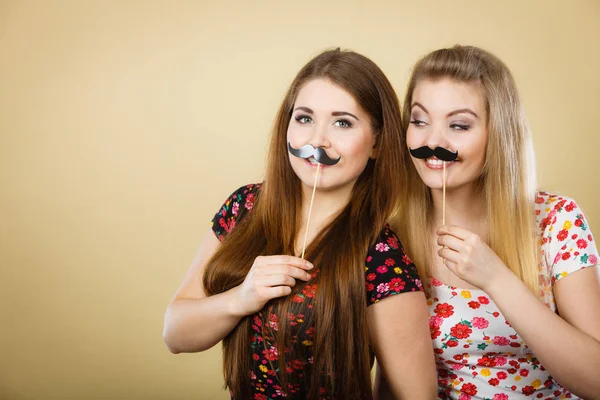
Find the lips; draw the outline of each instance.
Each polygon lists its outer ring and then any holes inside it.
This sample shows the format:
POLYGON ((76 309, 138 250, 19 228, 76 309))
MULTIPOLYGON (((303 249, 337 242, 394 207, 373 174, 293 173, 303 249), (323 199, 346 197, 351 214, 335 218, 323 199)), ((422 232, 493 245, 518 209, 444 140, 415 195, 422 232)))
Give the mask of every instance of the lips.
MULTIPOLYGON (((424 160, 423 160, 426 166, 431 169, 443 169, 444 165, 444 161, 441 160, 435 157, 431 157, 424 160)), ((454 161, 448 162, 449 161, 445 162, 446 166, 446 168, 448 168, 455 164, 458 161, 454 161)))

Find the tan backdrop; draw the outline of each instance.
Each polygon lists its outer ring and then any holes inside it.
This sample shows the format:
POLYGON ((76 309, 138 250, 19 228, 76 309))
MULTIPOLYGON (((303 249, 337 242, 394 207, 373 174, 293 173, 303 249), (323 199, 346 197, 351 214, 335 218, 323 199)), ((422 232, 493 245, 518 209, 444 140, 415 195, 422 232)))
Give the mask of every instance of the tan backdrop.
POLYGON ((164 309, 184 275, 214 212, 231 191, 242 184, 261 180, 268 132, 282 96, 298 69, 311 57, 328 46, 340 46, 362 52, 380 65, 402 96, 410 67, 418 57, 431 50, 457 43, 478 45, 493 51, 511 66, 521 90, 534 134, 542 187, 577 198, 600 236, 598 141, 598 118, 600 107, 600 3, 596 1, 404 1, 208 2, 194 1, 0 0, 0 263, 0 399, 227 399, 222 384, 219 346, 203 354, 171 356, 161 341, 164 309))

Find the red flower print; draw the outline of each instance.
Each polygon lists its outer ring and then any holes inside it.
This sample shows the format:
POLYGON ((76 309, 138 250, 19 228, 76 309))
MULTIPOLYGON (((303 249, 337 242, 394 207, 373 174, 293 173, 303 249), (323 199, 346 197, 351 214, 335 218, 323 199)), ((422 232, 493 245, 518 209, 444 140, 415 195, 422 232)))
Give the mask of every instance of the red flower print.
POLYGON ((583 239, 579 239, 576 243, 578 248, 581 249, 583 249, 587 247, 587 242, 583 239))
POLYGON ((565 205, 565 210, 569 212, 570 212, 575 208, 575 204, 571 201, 566 207, 565 205))
POLYGON ((462 354, 455 354, 453 357, 453 359, 457 361, 461 361, 463 359, 464 355, 462 354))
POLYGON ((557 238, 560 241, 564 241, 568 236, 568 231, 564 229, 558 233, 557 238))
POLYGON ((525 369, 521 369, 519 372, 520 376, 525 377, 527 377, 529 374, 529 370, 525 369))
MULTIPOLYGON (((435 339, 441 335, 441 331, 437 328, 433 327, 430 327, 430 335, 432 339, 435 339)), ((438 350, 437 348, 436 350, 438 350)), ((440 348, 439 350, 441 350, 440 348)))
POLYGON ((396 238, 392 236, 387 238, 387 242, 391 248, 392 247, 393 249, 397 249, 399 248, 399 244, 397 238, 396 238))
POLYGON ((272 346, 268 349, 266 349, 262 351, 262 353, 266 359, 270 361, 274 361, 278 359, 278 354, 277 349, 273 346, 272 346))
POLYGON ((500 315, 499 312, 493 312, 492 315, 496 318, 500 315))
POLYGON ((297 295, 295 295, 292 300, 293 302, 298 303, 302 303, 304 300, 301 296, 297 295))
POLYGON ((478 309, 480 307, 480 303, 475 301, 470 301, 468 304, 470 308, 474 309, 478 309))
POLYGON ((258 361, 260 357, 258 354, 253 354, 252 357, 255 361, 258 361))
POLYGON ((373 291, 375 287, 374 285, 370 283, 366 283, 366 290, 369 292, 373 291))
POLYGON ((517 369, 515 368, 510 368, 506 371, 511 375, 515 375, 517 373, 517 369))
POLYGON ((450 340, 447 342, 447 346, 450 347, 454 347, 458 346, 458 341, 454 340, 450 340))
POLYGON ((506 337, 496 336, 492 339, 492 343, 499 346, 505 346, 510 344, 510 339, 509 341, 506 337))
POLYGON ((402 279, 398 278, 394 278, 390 281, 390 285, 389 286, 391 291, 399 292, 403 290, 405 286, 405 282, 402 279))
POLYGON ((567 252, 563 253, 561 258, 564 260, 568 260, 569 259, 571 255, 570 252, 567 252))
POLYGON ((535 203, 538 204, 543 204, 544 202, 544 201, 543 197, 539 196, 537 197, 536 198, 535 203))
POLYGON ((461 392, 469 395, 473 396, 477 394, 477 388, 474 384, 470 383, 465 383, 461 388, 461 392))
MULTIPOLYGON (((489 326, 489 322, 484 318, 480 317, 474 317, 471 322, 472 326, 479 329, 484 329, 488 327, 489 326)), ((480 303, 475 303, 478 304, 480 303)))
POLYGON ((507 373, 503 371, 498 371, 500 372, 496 372, 498 373, 496 374, 499 379, 502 380, 506 379, 508 375, 507 374, 507 373))
POLYGON ((471 333, 472 333, 472 329, 466 324, 462 323, 459 323, 452 327, 450 331, 452 336, 456 337, 458 339, 463 339, 468 338, 471 333))
POLYGON ((495 394, 492 400, 509 400, 509 399, 508 395, 501 393, 499 394, 495 394))
POLYGON ((497 364, 496 363, 493 357, 483 356, 483 357, 478 359, 477 361, 477 365, 483 366, 486 367, 493 367, 497 364))
POLYGON ((496 386, 501 382, 496 378, 492 378, 487 382, 492 386, 496 386))
POLYGON ((369 281, 372 281, 376 279, 376 275, 375 273, 371 273, 369 274, 368 274, 366 278, 368 282, 369 281))
POLYGON ((447 303, 441 303, 435 306, 434 312, 439 316, 443 318, 447 318, 454 314, 454 307, 451 305, 447 303))
POLYGON ((402 262, 407 265, 410 265, 414 263, 409 257, 408 255, 404 254, 402 257, 402 262))
POLYGON ((578 218, 578 219, 575 220, 574 224, 576 227, 580 227, 582 224, 582 220, 578 218))
POLYGON ((478 302, 485 305, 489 304, 489 299, 487 297, 483 296, 479 296, 477 300, 480 301, 478 302))
POLYGON ((260 393, 255 393, 253 398, 255 399, 253 400, 268 400, 268 398, 264 395, 260 393))
POLYGON ((532 386, 526 386, 522 389, 522 393, 527 396, 529 396, 531 395, 535 392, 535 388, 532 386))
POLYGON ((382 265, 377 268, 377 272, 381 274, 385 274, 388 270, 387 266, 383 265, 382 265))
POLYGON ((298 360, 292 360, 289 364, 293 369, 298 370, 302 369, 304 367, 304 363, 302 361, 298 360))
POLYGON ((316 292, 317 286, 316 284, 312 285, 306 285, 302 292, 305 296, 309 298, 313 298, 316 292))
POLYGON ((395 265, 395 260, 393 258, 389 258, 385 260, 385 263, 386 265, 391 267, 391 266, 395 265))

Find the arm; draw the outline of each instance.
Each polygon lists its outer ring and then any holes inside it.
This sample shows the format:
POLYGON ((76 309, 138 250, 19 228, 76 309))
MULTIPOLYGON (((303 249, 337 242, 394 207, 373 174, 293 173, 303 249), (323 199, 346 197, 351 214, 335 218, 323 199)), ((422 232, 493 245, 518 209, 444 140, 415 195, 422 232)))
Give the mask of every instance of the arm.
POLYGON ((600 366, 600 289, 597 268, 588 268, 571 274, 558 281, 554 287, 556 302, 560 316, 550 310, 511 272, 489 289, 488 293, 514 328, 524 340, 541 363, 560 384, 575 394, 586 399, 600 399, 600 381, 597 376, 600 366))
POLYGON ((174 353, 204 351, 214 346, 232 330, 243 316, 235 311, 235 294, 233 290, 209 297, 203 291, 202 278, 205 264, 221 244, 210 229, 206 234, 188 272, 166 311, 163 332, 163 338, 170 351, 174 353))
MULTIPOLYGON (((560 384, 579 396, 588 399, 600 399, 600 382, 595 374, 600 368, 600 285, 598 279, 598 268, 588 264, 588 268, 571 273, 556 282, 553 289, 560 316, 556 314, 540 301, 519 278, 510 271, 493 251, 474 233, 455 226, 443 226, 438 231, 438 244, 448 247, 439 250, 439 255, 445 259, 446 266, 458 277, 486 291, 494 301, 505 317, 524 340, 544 366, 560 384)), ((560 236, 548 242, 560 249, 578 246, 560 241, 560 236)), ((572 258, 565 265, 566 271, 572 271, 586 264, 575 264, 572 258)), ((555 248, 547 247, 549 259, 561 260, 555 248)), ((558 222, 553 230, 555 235, 559 230, 563 221, 558 222)), ((590 238, 589 250, 593 255, 591 234, 586 233, 590 238)), ((569 216, 563 213, 562 218, 569 216)))
POLYGON ((371 345, 376 355, 378 367, 377 371, 376 398, 381 400, 388 399, 436 399, 437 387, 436 370, 429 329, 427 307, 425 296, 423 292, 414 292, 391 296, 369 307, 368 314, 369 333, 371 345))
POLYGON ((223 339, 237 324, 245 316, 250 315, 262 309, 265 303, 274 298, 288 295, 298 279, 306 281, 310 278, 309 269, 313 268, 312 264, 300 258, 280 255, 263 257, 258 256, 242 284, 222 293, 207 297, 203 288, 202 281, 205 265, 219 246, 219 242, 211 229, 206 234, 198 252, 187 274, 166 311, 163 333, 163 339, 172 353, 205 351, 223 339))

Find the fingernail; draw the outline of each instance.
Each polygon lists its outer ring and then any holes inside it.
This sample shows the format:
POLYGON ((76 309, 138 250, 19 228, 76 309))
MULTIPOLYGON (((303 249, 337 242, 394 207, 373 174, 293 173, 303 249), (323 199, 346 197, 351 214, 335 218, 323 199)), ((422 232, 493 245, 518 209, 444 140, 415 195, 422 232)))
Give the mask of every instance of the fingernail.
POLYGON ((306 278, 308 281, 311 277, 311 274, 306 273, 308 274, 306 274, 306 278))
POLYGON ((306 264, 309 268, 313 268, 315 266, 313 264, 307 261, 306 264))

